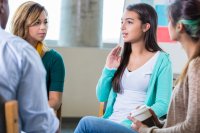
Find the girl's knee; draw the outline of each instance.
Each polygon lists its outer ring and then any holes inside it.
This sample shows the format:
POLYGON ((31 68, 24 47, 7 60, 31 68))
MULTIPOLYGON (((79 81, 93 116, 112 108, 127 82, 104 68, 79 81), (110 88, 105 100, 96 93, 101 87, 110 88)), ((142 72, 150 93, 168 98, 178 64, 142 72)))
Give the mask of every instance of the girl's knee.
POLYGON ((84 116, 80 121, 79 123, 83 123, 84 124, 89 123, 87 124, 91 123, 97 119, 97 117, 91 116, 84 116))

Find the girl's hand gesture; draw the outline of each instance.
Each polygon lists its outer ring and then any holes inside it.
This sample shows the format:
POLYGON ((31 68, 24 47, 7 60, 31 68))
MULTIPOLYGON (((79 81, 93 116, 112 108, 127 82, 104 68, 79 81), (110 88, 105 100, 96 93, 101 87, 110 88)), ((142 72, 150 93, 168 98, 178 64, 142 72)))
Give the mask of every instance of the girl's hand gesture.
POLYGON ((120 64, 120 60, 121 58, 119 54, 120 54, 122 48, 118 45, 116 47, 112 49, 110 53, 108 54, 106 62, 106 67, 111 68, 118 68, 120 64))

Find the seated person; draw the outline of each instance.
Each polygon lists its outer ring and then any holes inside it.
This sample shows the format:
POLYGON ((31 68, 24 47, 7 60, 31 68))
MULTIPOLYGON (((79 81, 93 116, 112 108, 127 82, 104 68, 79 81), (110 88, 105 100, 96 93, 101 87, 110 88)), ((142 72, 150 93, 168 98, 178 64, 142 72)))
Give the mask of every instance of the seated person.
MULTIPOLYGON (((4 101, 13 100, 17 100, 18 102, 19 121, 20 125, 19 130, 30 133, 53 133, 57 132, 59 125, 58 119, 57 119, 53 110, 48 105, 45 79, 46 73, 40 58, 33 47, 25 41, 4 31, 8 18, 9 13, 9 9, 8 0, 0 0, 0 61, 0 96, 4 101)), ((6 132, 4 128, 0 127, 0 132, 2 133, 6 132)), ((0 126, 5 125, 4 121, 0 120, 0 126)), ((0 108, 1 111, 4 108, 0 108)))
POLYGON ((53 108, 55 112, 58 110, 61 105, 62 101, 62 95, 63 91, 65 74, 65 70, 64 63, 60 54, 56 51, 47 47, 44 43, 43 40, 45 39, 48 29, 48 15, 47 10, 43 6, 38 3, 32 1, 28 1, 19 6, 15 13, 15 14, 12 21, 12 30, 13 34, 18 36, 22 38, 28 42, 36 49, 41 58, 47 73, 46 78, 47 93, 49 106, 53 108))
POLYGON ((97 121, 97 118, 86 117, 81 120, 76 128, 75 133, 129 133, 183 133, 200 133, 200 95, 200 48, 200 0, 175 0, 175 2, 169 6, 169 23, 168 27, 170 35, 170 37, 172 40, 180 42, 184 49, 189 59, 187 64, 181 75, 178 80, 173 92, 173 94, 169 108, 166 122, 163 128, 153 127, 149 128, 135 118, 129 116, 129 119, 133 122, 131 128, 127 128, 119 124, 115 123, 111 121, 107 121, 103 119, 97 121))
MULTIPOLYGON (((121 124, 130 128, 132 122, 126 117, 140 105, 148 105, 158 118, 166 114, 168 109, 168 103, 169 105, 172 89, 172 75, 171 62, 168 54, 164 52, 158 45, 156 41, 157 20, 157 16, 156 12, 153 7, 147 4, 141 3, 140 4, 130 5, 127 7, 123 15, 122 20, 121 30, 124 41, 124 48, 121 58, 119 54, 121 50, 120 46, 115 47, 108 55, 105 67, 103 70, 102 75, 97 85, 97 97, 100 102, 107 102, 106 109, 103 118, 121 124)), ((104 120, 100 118, 91 118, 94 124, 104 120), (94 122, 95 119, 97 122, 94 122)), ((92 125, 100 130, 101 130, 101 126, 104 127, 104 124, 92 125)))

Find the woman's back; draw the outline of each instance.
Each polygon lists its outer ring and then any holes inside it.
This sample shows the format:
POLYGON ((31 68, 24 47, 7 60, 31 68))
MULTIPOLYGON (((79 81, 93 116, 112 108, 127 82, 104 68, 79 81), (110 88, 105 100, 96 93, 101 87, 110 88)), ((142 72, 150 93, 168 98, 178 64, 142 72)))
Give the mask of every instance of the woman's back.
POLYGON ((172 98, 173 99, 170 105, 170 109, 167 118, 166 127, 170 127, 179 124, 177 123, 181 123, 185 122, 186 126, 179 127, 185 132, 189 132, 193 131, 195 133, 200 132, 200 111, 199 113, 200 108, 200 104, 196 104, 200 102, 200 68, 200 57, 196 57, 198 58, 193 59, 189 65, 187 73, 183 81, 175 87, 172 98), (187 127, 187 125, 190 125, 191 125, 191 127, 187 127))

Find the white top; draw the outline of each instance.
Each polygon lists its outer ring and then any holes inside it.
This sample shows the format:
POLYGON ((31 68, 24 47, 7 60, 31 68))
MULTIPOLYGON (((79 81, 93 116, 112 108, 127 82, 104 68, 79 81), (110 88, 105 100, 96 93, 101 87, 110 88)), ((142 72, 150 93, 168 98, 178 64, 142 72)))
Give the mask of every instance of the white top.
POLYGON ((108 118, 111 120, 119 123, 125 119, 129 116, 130 112, 134 110, 135 110, 136 107, 146 104, 143 102, 145 102, 148 86, 152 72, 153 72, 154 66, 158 57, 160 52, 158 51, 154 56, 149 59, 146 63, 137 69, 133 71, 129 72, 127 68, 126 68, 122 77, 121 83, 122 93, 117 93, 116 101, 115 101, 112 115, 108 118))

